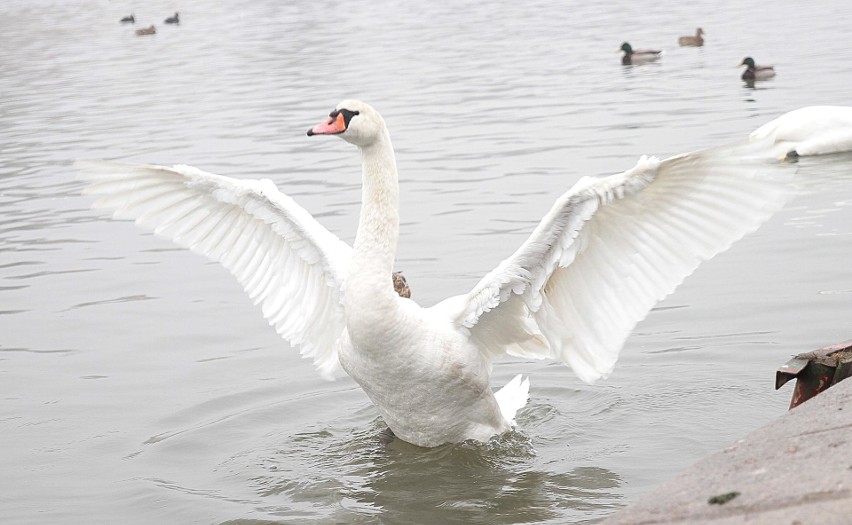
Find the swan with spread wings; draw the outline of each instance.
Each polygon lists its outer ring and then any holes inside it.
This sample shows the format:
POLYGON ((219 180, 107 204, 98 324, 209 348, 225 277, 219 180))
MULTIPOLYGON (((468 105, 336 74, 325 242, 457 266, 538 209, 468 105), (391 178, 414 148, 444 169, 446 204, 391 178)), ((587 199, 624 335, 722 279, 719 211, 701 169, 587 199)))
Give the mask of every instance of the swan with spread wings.
POLYGON ((559 198, 524 243, 468 292, 426 308, 394 292, 392 278, 400 223, 397 166, 389 133, 380 114, 367 103, 346 99, 319 124, 309 130, 308 135, 336 135, 359 148, 362 162, 362 207, 353 246, 344 243, 270 181, 237 179, 211 174, 189 166, 142 166, 100 162, 80 164, 81 177, 88 181, 86 193, 98 196, 95 206, 115 209, 115 217, 129 218, 194 251, 220 262, 236 277, 277 332, 313 362, 321 375, 330 378, 344 370, 364 389, 395 436, 424 448, 470 439, 483 441, 510 428, 517 412, 528 400, 529 380, 518 376, 494 393, 489 380, 492 362, 505 354, 559 360, 586 383, 609 375, 632 328, 703 261, 712 257, 768 219, 783 204, 794 166, 771 157, 771 137, 664 159, 643 157, 633 169, 607 177, 582 179, 559 198))

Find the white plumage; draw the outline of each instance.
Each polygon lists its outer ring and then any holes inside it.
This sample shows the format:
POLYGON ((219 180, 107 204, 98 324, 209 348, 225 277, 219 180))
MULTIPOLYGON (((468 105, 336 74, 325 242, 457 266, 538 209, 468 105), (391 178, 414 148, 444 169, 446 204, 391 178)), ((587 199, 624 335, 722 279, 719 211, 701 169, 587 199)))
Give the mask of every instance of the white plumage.
POLYGON ((768 138, 773 141, 773 154, 779 157, 792 156, 792 157, 820 155, 852 151, 852 107, 834 106, 810 106, 791 111, 755 130, 750 137, 754 140, 764 140, 768 138))
POLYGON ((261 305, 264 316, 282 337, 300 347, 302 355, 312 358, 320 373, 331 380, 339 366, 335 344, 345 326, 340 293, 345 279, 351 248, 316 222, 310 214, 267 180, 241 180, 210 174, 189 166, 139 166, 100 162, 77 162, 81 175, 91 183, 84 192, 100 196, 93 207, 116 209, 114 217, 136 219, 137 224, 152 228, 156 233, 221 263, 235 276, 256 304, 261 305))
POLYGON ((471 439, 484 440, 511 427, 517 411, 528 401, 529 381, 518 376, 495 394, 488 383, 492 361, 507 353, 532 358, 553 358, 566 364, 585 382, 608 376, 631 329, 701 263, 760 225, 784 203, 794 167, 771 158, 774 141, 768 138, 661 160, 643 157, 633 169, 605 178, 584 178, 559 198, 525 243, 479 282, 472 291, 425 309, 393 292, 392 276, 399 226, 397 171, 390 138, 382 117, 368 104, 348 99, 340 104, 325 122, 311 129, 308 135, 335 134, 359 147, 362 155, 362 209, 354 245, 351 249, 269 181, 239 180, 207 173, 188 166, 132 166, 109 163, 80 163, 81 176, 90 183, 85 192, 100 196, 94 206, 114 208, 116 217, 131 218, 174 241, 225 265, 237 278, 281 336, 311 358, 323 377, 331 377, 342 368, 362 386, 396 436, 421 447, 471 439))

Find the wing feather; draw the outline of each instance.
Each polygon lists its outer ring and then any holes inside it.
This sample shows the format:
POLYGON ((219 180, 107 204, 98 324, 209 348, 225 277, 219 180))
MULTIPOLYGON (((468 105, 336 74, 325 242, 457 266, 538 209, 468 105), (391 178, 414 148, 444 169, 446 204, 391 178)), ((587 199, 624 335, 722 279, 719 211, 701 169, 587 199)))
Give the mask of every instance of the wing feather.
POLYGON ((558 200, 522 247, 482 279, 467 296, 443 303, 445 308, 455 308, 451 315, 458 327, 466 327, 483 354, 491 359, 504 353, 558 359, 572 368, 587 383, 609 374, 630 331, 658 302, 673 291, 704 260, 709 259, 764 222, 787 200, 787 186, 796 168, 773 160, 769 139, 668 158, 663 161, 643 157, 632 170, 601 179, 584 178, 558 200))
POLYGON ((351 249, 317 222, 312 216, 289 197, 279 192, 270 181, 242 180, 215 175, 187 166, 138 166, 101 162, 79 162, 80 177, 89 183, 84 193, 98 196, 93 207, 114 209, 114 217, 132 219, 181 245, 221 263, 234 275, 276 331, 293 345, 301 345, 300 351, 303 356, 312 358, 319 372, 329 379, 338 373, 337 344, 345 329, 341 299, 351 249))

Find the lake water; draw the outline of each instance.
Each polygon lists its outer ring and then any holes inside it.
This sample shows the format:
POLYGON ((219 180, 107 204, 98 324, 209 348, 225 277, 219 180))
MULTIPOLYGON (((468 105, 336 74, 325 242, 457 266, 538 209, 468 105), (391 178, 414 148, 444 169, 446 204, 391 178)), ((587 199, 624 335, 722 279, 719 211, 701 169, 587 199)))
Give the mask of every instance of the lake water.
POLYGON ((486 444, 465 444, 424 451, 397 441, 385 447, 378 438, 383 425, 365 395, 349 380, 326 382, 274 333, 226 270, 105 212, 90 210, 70 163, 81 158, 192 165, 227 176, 272 179, 346 242, 353 239, 358 210, 360 165, 355 149, 341 141, 308 139, 304 133, 343 98, 362 98, 383 112, 394 140, 401 177, 402 225, 398 262, 421 305, 464 292, 520 244, 558 195, 581 176, 620 173, 644 153, 665 156, 733 141, 786 111, 810 104, 851 105, 852 64, 841 55, 852 17, 852 5, 827 0, 762 2, 646 1, 607 5, 547 2, 197 1, 181 5, 174 1, 10 0, 0 3, 0 467, 0 523, 548 523, 592 522, 617 510, 690 464, 785 412, 791 390, 773 391, 774 369, 791 355, 850 338, 852 331, 852 157, 844 155, 799 161, 798 196, 758 231, 702 267, 635 329, 610 380, 586 386, 561 365, 512 359, 495 366, 494 387, 520 372, 531 374, 531 403, 518 415, 519 429, 486 444), (777 67, 777 78, 748 89, 735 66, 746 54, 777 67), (636 47, 663 47, 662 61, 641 67, 622 67, 616 48, 626 39, 636 47), (708 34, 705 48, 677 48, 676 39, 701 25, 708 34), (139 27, 157 24, 156 36, 139 37, 117 21, 132 11, 139 27), (161 24, 176 9, 182 16, 179 28, 161 24))

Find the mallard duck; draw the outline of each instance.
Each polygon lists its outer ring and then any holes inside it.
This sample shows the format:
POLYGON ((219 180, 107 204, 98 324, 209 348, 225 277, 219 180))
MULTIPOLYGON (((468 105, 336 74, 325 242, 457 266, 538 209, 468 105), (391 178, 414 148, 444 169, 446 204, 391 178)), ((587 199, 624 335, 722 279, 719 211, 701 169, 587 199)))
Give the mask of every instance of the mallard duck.
POLYGON ((624 42, 618 50, 625 52, 622 58, 622 65, 635 65, 653 61, 660 58, 662 51, 649 49, 633 49, 629 43, 624 42))
POLYGON ((135 23, 135 18, 133 14, 131 14, 131 15, 123 17, 120 21, 120 23, 135 23))
POLYGON ((768 66, 756 65, 752 57, 747 57, 742 60, 742 62, 736 67, 747 66, 747 68, 743 73, 741 77, 744 81, 765 80, 774 77, 776 74, 774 70, 774 66, 768 66))
POLYGON ((683 36, 679 37, 678 42, 680 46, 696 46, 698 47, 703 46, 704 42, 703 33, 704 35, 703 29, 699 27, 696 30, 696 34, 693 36, 683 36))
POLYGON ((179 14, 177 11, 173 16, 166 19, 165 18, 165 23, 168 24, 178 24, 180 23, 179 18, 179 14))
POLYGON ((139 36, 152 35, 156 34, 156 29, 154 25, 149 26, 151 27, 136 30, 136 35, 139 36))

